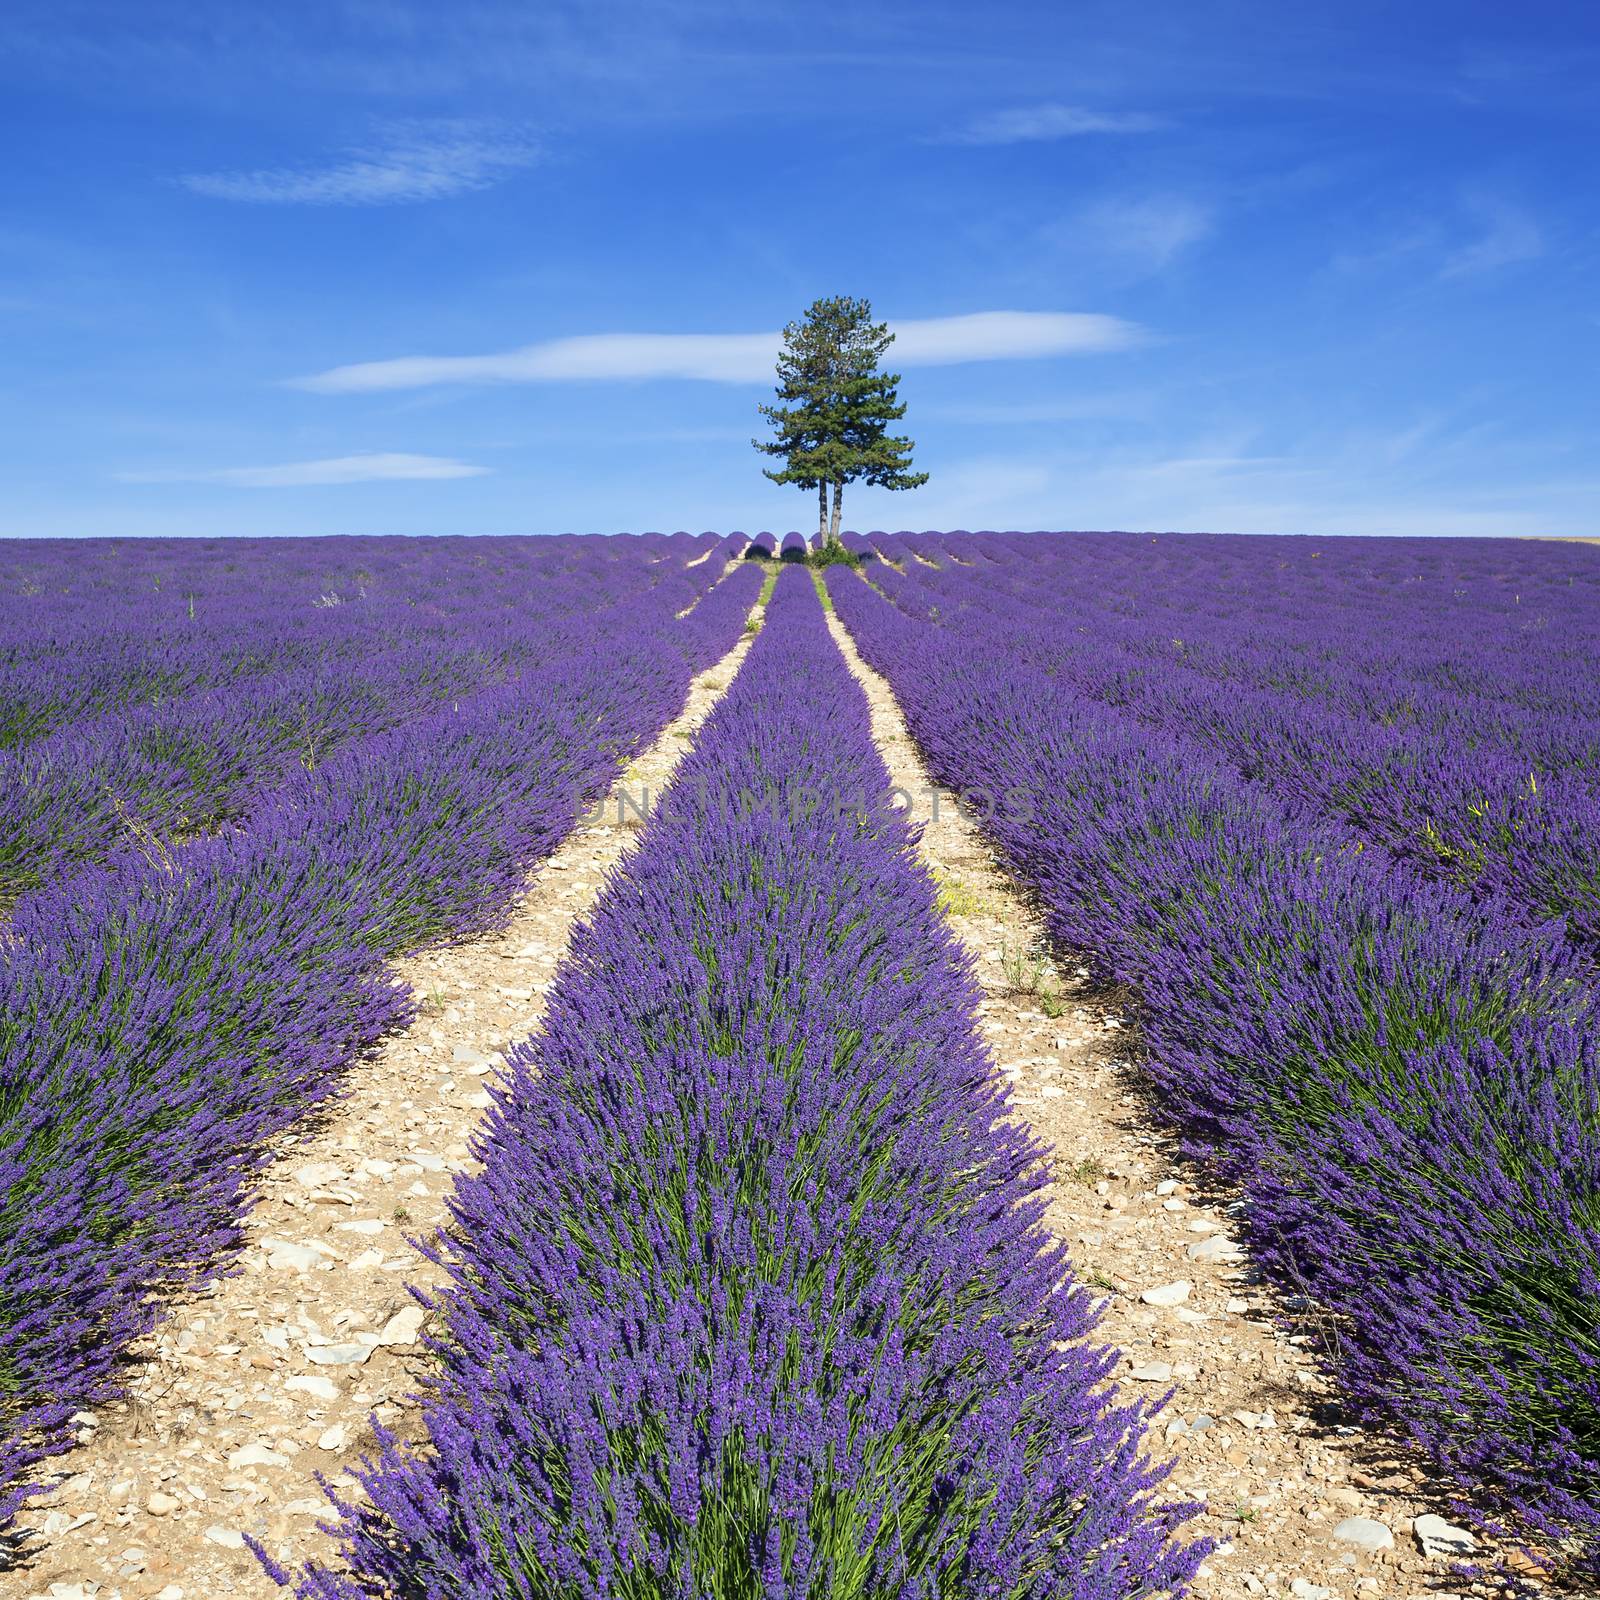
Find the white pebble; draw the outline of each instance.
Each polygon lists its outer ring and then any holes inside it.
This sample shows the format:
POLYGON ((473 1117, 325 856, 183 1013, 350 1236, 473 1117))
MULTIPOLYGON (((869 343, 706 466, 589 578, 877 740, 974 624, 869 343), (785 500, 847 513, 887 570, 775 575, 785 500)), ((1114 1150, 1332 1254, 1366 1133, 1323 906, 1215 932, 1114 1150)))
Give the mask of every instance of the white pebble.
POLYGON ((308 1359, 319 1365, 333 1365, 364 1364, 370 1356, 372 1346, 345 1344, 316 1347, 307 1350, 308 1359))
POLYGON ((308 1393, 323 1399, 330 1400, 338 1398, 342 1391, 337 1384, 326 1378, 319 1375, 303 1375, 287 1378, 284 1387, 289 1390, 308 1393))
POLYGON ((1192 1290, 1192 1284, 1186 1280, 1179 1280, 1171 1283, 1146 1289, 1141 1295, 1142 1302, 1148 1305, 1159 1307, 1175 1307, 1188 1299, 1192 1290))

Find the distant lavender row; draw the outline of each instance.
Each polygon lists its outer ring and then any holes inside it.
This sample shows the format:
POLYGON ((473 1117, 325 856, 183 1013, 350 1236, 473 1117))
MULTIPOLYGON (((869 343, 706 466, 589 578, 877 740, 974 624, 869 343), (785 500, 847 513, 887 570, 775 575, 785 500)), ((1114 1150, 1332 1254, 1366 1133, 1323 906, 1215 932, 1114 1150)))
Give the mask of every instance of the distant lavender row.
MULTIPOLYGON (((648 564, 636 562, 634 606, 614 605, 589 616, 581 640, 552 628, 541 669, 354 744, 265 797, 242 828, 143 860, 131 857, 44 888, 19 909, 0 951, 0 1518, 8 1519, 26 1492, 28 1468, 66 1444, 69 1416, 109 1392, 119 1351, 151 1321, 160 1294, 208 1274, 235 1243, 243 1184, 259 1163, 264 1141, 338 1089, 340 1069, 408 1014, 409 998, 385 979, 381 963, 401 950, 489 925, 626 754, 677 710, 689 675, 733 644, 759 581, 740 571, 680 621, 652 596, 648 564)), ((563 577, 576 607, 588 585, 582 568, 563 577)), ((244 553, 270 567, 278 547, 244 553)))
POLYGON ((330 665, 353 668, 397 648, 437 654, 435 673, 471 684, 528 664, 530 636, 520 610, 575 615, 645 587, 680 611, 712 584, 723 563, 704 558, 720 544, 713 537, 636 540, 496 539, 213 541, 37 541, 0 543, 0 748, 22 744, 95 715, 162 703, 199 691, 330 665))
MULTIPOLYGON (((1058 610, 1094 614, 1098 625, 1131 651, 1247 687, 1282 690, 1384 726, 1448 733, 1466 747, 1494 741, 1520 750, 1532 730, 1540 736, 1530 752, 1539 760, 1548 741, 1551 770, 1575 758, 1592 762, 1600 691, 1592 665, 1600 646, 1600 561, 1567 547, 1473 540, 1444 571, 1432 541, 1385 541, 1380 556, 1392 582, 1377 594, 1325 558, 1341 552, 1307 548, 1301 541, 1146 541, 1076 536, 982 544, 984 586, 1020 596, 1049 586, 1058 610), (1468 576, 1484 568, 1493 578, 1468 576)), ((940 544, 949 573, 972 564, 971 548, 961 536, 947 536, 940 544)), ((933 575, 917 562, 912 575, 927 581, 933 575)))
MULTIPOLYGON (((1107 609, 1107 599, 1075 564, 1076 539, 1037 541, 1047 554, 1032 564, 1009 552, 978 570, 949 560, 935 572, 910 555, 904 574, 883 567, 873 580, 909 614, 949 619, 973 611, 1006 636, 1013 652, 1093 698, 1123 707, 1149 725, 1205 743, 1306 816, 1339 815, 1364 839, 1383 846, 1417 873, 1524 906, 1532 919, 1563 918, 1581 946, 1600 951, 1600 787, 1590 763, 1600 747, 1600 721, 1520 708, 1500 700, 1480 726, 1466 710, 1432 729, 1373 721, 1287 687, 1257 688, 1250 680, 1272 675, 1251 665, 1259 654, 1247 636, 1210 648, 1210 672, 1197 671, 1169 647, 1186 645, 1196 625, 1172 606, 1147 623, 1107 609), (1520 726, 1522 735, 1493 738, 1495 727, 1520 726), (1042 575, 1051 604, 1035 604, 1042 575), (1462 728, 1475 726, 1483 739, 1475 745, 1462 728)), ((1465 662, 1476 661, 1497 623, 1462 604, 1451 609, 1455 653, 1465 662)), ((1585 680, 1554 670, 1550 697, 1579 702, 1600 677, 1591 660, 1585 680)), ((1525 685, 1538 683, 1537 668, 1562 642, 1541 653, 1523 636, 1519 669, 1525 685)), ((1396 631, 1421 634, 1430 616, 1419 595, 1416 625, 1388 623, 1383 642, 1392 653, 1396 631)), ((1368 698, 1416 707, 1420 697, 1401 682, 1368 698)), ((1346 669, 1379 687, 1384 681, 1377 665, 1356 655, 1346 669)), ((1167 574, 1178 593, 1205 595, 1209 579, 1197 569, 1188 582, 1167 574)), ((1287 626, 1267 609, 1270 588, 1255 600, 1260 632, 1287 626)), ((952 537, 942 548, 958 555, 964 545, 952 537)))
POLYGON ((689 754, 623 874, 610 883, 556 985, 544 1034, 516 1052, 481 1142, 482 1173, 458 1181, 439 1374, 427 1404, 425 1450, 389 1438, 362 1478, 370 1501, 343 1511, 344 1569, 303 1573, 298 1592, 316 1600, 424 1594, 436 1600, 700 1596, 1129 1597, 1184 1590, 1205 1548, 1173 1537, 1188 1509, 1154 1501, 1162 1475, 1140 1453, 1144 1416, 1102 1386, 1115 1358, 1090 1344, 1092 1306, 1042 1232, 1039 1153, 1016 1129, 973 1025, 977 990, 913 854, 908 826, 882 804, 888 778, 870 740, 866 702, 828 636, 810 583, 786 572, 746 665, 689 754), (793 803, 797 795, 855 799, 855 816, 793 803))
MULTIPOLYGON (((489 686, 541 671, 548 660, 569 655, 609 607, 621 606, 646 629, 660 627, 672 612, 697 603, 724 564, 656 573, 639 559, 573 572, 536 551, 491 573, 469 562, 467 585, 458 583, 448 556, 427 568, 427 588, 471 596, 471 605, 454 604, 438 637, 421 637, 409 621, 389 645, 391 610, 375 618, 353 616, 344 638, 303 636, 287 663, 269 643, 286 632, 283 616, 270 618, 264 634, 252 635, 246 617, 234 615, 227 640, 236 657, 272 665, 224 683, 93 717, 0 755, 0 911, 67 869, 124 854, 151 855, 242 818, 294 769, 313 770, 338 750, 489 686), (364 642, 358 655, 343 648, 351 638, 364 642)), ((278 552, 249 545, 235 563, 273 593, 292 586, 276 565, 278 552)), ((218 641, 208 629, 167 651, 169 661, 192 660, 196 680, 214 668, 218 641)), ((687 645, 706 622, 719 638, 718 610, 738 600, 719 592, 708 611, 680 629, 687 645)), ((293 605, 309 617, 330 610, 308 604, 304 577, 293 605)), ((360 600, 334 608, 344 617, 366 609, 360 600)), ((233 614, 231 592, 208 603, 233 614)), ((155 648, 146 639, 128 653, 140 659, 155 648)), ((83 653, 100 661, 100 645, 84 642, 83 653)))
POLYGON ((65 870, 121 853, 155 853, 203 835, 245 814, 267 789, 298 768, 311 771, 349 743, 402 724, 478 687, 439 650, 396 649, 356 662, 320 662, 81 722, 17 750, 0 752, 0 911, 65 870))
POLYGON ((882 548, 922 579, 933 571, 922 562, 983 573, 986 581, 1050 597, 1052 604, 1094 610, 1110 625, 1149 619, 1151 645, 1162 643, 1154 621, 1180 622, 1164 644, 1190 665, 1205 664, 1212 639, 1243 639, 1276 657, 1275 669, 1310 694, 1348 692, 1364 672, 1462 698, 1578 715, 1600 713, 1600 690, 1590 666, 1600 644, 1600 563, 1587 547, 1511 540, 1312 540, 1103 534, 955 534, 851 536, 858 547, 882 548))
POLYGON ((1600 1350, 1593 1337, 1600 1306, 1600 1062, 1595 1035, 1600 1009, 1592 968, 1570 955, 1553 927, 1528 928, 1451 890, 1398 875, 1381 852, 1354 853, 1340 834, 1289 814, 1190 740, 1154 730, 1014 650, 1015 629, 974 611, 916 621, 882 601, 852 573, 829 575, 835 604, 869 660, 887 675, 937 779, 959 789, 1026 790, 1030 807, 997 811, 988 826, 1006 858, 1044 903, 1051 935, 1139 993, 1152 1081, 1195 1145, 1242 1185, 1249 1203, 1244 1221, 1254 1259, 1339 1332, 1323 1351, 1357 1410, 1412 1440, 1465 1482, 1489 1489, 1543 1527, 1600 1532, 1600 1350))

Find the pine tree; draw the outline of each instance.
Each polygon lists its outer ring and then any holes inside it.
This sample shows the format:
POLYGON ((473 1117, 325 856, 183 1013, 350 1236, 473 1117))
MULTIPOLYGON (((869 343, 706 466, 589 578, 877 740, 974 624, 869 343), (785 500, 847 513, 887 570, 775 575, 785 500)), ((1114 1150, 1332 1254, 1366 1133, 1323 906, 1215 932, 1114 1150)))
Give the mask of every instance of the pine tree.
POLYGON ((815 300, 801 321, 787 324, 777 368, 777 403, 758 408, 774 427, 775 439, 751 441, 759 451, 785 460, 782 469, 763 469, 769 480, 819 492, 819 542, 838 540, 844 483, 860 480, 893 490, 914 488, 928 481, 928 474, 910 472, 912 439, 889 435, 888 426, 904 417, 907 407, 897 399, 900 375, 879 370, 878 362, 895 338, 884 323, 872 323, 870 302, 846 296, 815 300), (832 485, 831 522, 827 498, 832 485))

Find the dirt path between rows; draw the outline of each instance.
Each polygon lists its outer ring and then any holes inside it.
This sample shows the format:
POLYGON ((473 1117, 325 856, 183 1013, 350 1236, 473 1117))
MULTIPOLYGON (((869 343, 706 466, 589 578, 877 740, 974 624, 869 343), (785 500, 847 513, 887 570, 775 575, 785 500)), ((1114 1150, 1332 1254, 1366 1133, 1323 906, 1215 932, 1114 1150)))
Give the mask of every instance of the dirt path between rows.
POLYGON ((948 793, 939 800, 886 681, 865 665, 843 626, 830 613, 829 626, 870 700, 874 735, 891 776, 923 828, 922 852, 941 889, 952 927, 973 954, 984 991, 980 1022, 1019 1115, 1054 1152, 1048 1225, 1070 1248, 1076 1277, 1108 1295, 1101 1337, 1124 1353, 1117 1378, 1154 1398, 1175 1389, 1151 1436, 1156 1453, 1177 1458, 1171 1488, 1208 1503, 1209 1512, 1190 1525, 1223 1541, 1196 1581, 1206 1599, 1268 1595, 1313 1600, 1424 1596, 1439 1600, 1463 1582, 1451 1557, 1424 1558, 1413 1519, 1433 1508, 1417 1496, 1421 1476, 1358 1434, 1344 1439, 1312 1418, 1326 1385, 1296 1343, 1273 1325, 1271 1306, 1232 1242, 1228 1211, 1196 1196, 1143 1113, 1130 1065, 1136 1043, 1125 1021, 1090 997, 1080 975, 1062 972, 1048 959, 1040 922, 948 793))
POLYGON ((260 1600, 281 1594, 242 1542, 247 1531, 288 1567, 333 1550, 318 1521, 329 1509, 315 1479, 322 1472, 350 1493, 348 1470, 374 1443, 368 1417, 405 1431, 417 1382, 421 1313, 406 1286, 431 1287, 441 1275, 406 1242, 441 1227, 454 1174, 469 1166, 469 1145, 505 1047, 537 1030, 547 990, 576 925, 637 835, 642 818, 749 651, 750 636, 695 682, 680 715, 625 771, 595 821, 580 827, 537 873, 502 934, 417 955, 392 969, 423 998, 420 1016, 347 1074, 343 1095, 314 1132, 283 1138, 251 1215, 241 1269, 210 1292, 186 1297, 133 1353, 141 1365, 125 1399, 84 1420, 80 1447, 60 1462, 69 1478, 18 1520, 41 1535, 43 1549, 29 1569, 0 1576, 0 1596, 79 1600, 260 1600))

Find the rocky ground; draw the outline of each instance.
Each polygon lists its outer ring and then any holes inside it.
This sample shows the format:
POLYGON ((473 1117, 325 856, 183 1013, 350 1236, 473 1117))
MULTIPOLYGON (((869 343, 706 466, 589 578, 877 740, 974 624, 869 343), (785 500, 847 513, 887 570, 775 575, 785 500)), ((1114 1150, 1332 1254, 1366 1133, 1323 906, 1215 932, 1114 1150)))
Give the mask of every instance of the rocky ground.
POLYGON ((66 1480, 19 1519, 40 1536, 29 1568, 0 1576, 0 1596, 80 1600, 247 1600, 280 1594, 242 1541, 249 1532, 289 1566, 333 1549, 318 1520, 329 1513, 317 1474, 352 1492, 349 1470, 374 1443, 369 1417, 401 1431, 414 1424, 421 1311, 408 1286, 431 1287, 440 1275, 408 1242, 440 1228, 453 1175, 469 1164, 469 1145, 503 1049, 537 1029, 545 995, 574 929, 640 827, 637 807, 654 799, 749 649, 747 640, 694 684, 683 712, 629 768, 603 809, 544 865, 500 935, 420 954, 394 968, 423 1001, 417 1021, 348 1073, 343 1095, 314 1130, 284 1138, 260 1185, 239 1270, 208 1292, 186 1297, 136 1350, 127 1399, 81 1419, 80 1447, 59 1462, 66 1480))
POLYGON ((981 1025, 1021 1117, 1054 1153, 1048 1224, 1069 1245, 1077 1279, 1105 1294, 1104 1340, 1123 1353, 1118 1378, 1155 1399, 1171 1393, 1153 1437, 1177 1462, 1169 1485, 1178 1497, 1205 1500, 1209 1509, 1190 1526, 1220 1541, 1196 1585, 1206 1600, 1273 1594, 1315 1600, 1445 1596, 1467 1592, 1458 1567, 1466 1535, 1424 1497, 1422 1475, 1367 1436, 1317 1420, 1326 1386, 1302 1348, 1305 1338, 1283 1331, 1271 1296, 1257 1284, 1232 1239, 1227 1205, 1204 1199, 1145 1112, 1135 1074, 1137 1039, 1115 1007, 1049 959, 1038 918, 993 859, 975 825, 946 794, 939 801, 886 682, 864 665, 842 626, 830 618, 835 636, 870 698, 875 736, 896 786, 923 827, 922 848, 956 931, 971 951, 984 991, 981 1025))

